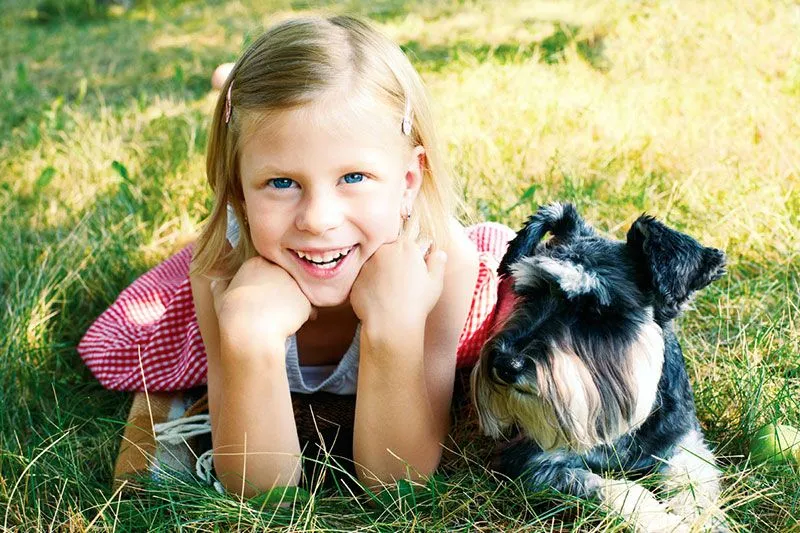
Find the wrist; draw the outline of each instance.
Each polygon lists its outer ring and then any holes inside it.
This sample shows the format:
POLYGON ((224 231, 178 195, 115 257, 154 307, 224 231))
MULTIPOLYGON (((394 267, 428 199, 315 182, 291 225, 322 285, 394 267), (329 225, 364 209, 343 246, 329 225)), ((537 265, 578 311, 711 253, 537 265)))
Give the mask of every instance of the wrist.
POLYGON ((398 320, 391 323, 372 321, 362 322, 360 343, 363 348, 370 352, 391 353, 410 350, 417 345, 421 345, 424 340, 425 321, 405 320, 398 320))
POLYGON ((373 320, 366 320, 361 322, 361 336, 374 345, 395 344, 398 342, 405 342, 410 341, 419 336, 423 336, 425 332, 425 319, 417 320, 410 317, 396 316, 391 321, 373 320))
POLYGON ((271 361, 278 361, 284 366, 286 345, 286 336, 275 333, 262 333, 256 336, 244 334, 226 334, 220 331, 220 352, 221 360, 235 362, 239 364, 251 362, 267 363, 271 361))

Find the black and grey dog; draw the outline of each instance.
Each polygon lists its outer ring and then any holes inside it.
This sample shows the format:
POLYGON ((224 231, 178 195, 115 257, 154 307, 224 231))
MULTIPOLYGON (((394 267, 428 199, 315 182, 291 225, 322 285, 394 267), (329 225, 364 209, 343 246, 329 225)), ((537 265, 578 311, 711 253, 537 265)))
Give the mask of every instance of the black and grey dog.
POLYGON ((725 255, 719 250, 701 246, 696 240, 644 215, 634 222, 624 242, 604 238, 584 222, 571 204, 553 204, 541 207, 513 240, 498 270, 509 289, 498 305, 498 324, 472 374, 472 392, 483 432, 496 438, 518 434, 499 447, 495 468, 511 477, 520 478, 531 488, 551 487, 562 492, 602 501, 643 531, 687 531, 691 528, 726 530, 718 505, 719 474, 698 422, 682 352, 672 325, 692 294, 724 274, 725 255), (660 500, 633 479, 649 473, 661 474, 666 496, 660 500), (547 232, 553 236, 541 243, 547 232))

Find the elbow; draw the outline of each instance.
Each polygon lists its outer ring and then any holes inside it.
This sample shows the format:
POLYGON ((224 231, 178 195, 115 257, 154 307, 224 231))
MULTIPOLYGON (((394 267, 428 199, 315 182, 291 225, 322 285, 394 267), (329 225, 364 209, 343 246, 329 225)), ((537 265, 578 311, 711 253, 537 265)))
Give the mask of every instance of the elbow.
POLYGON ((302 478, 301 461, 291 462, 280 465, 276 468, 258 469, 248 472, 246 466, 241 463, 228 465, 226 461, 215 457, 214 461, 217 477, 227 493, 243 498, 251 498, 277 488, 298 487, 302 478))
POLYGON ((440 463, 442 455, 442 449, 440 445, 433 450, 421 457, 417 457, 414 461, 405 461, 389 451, 383 465, 368 468, 359 463, 356 469, 357 478, 363 486, 372 489, 378 489, 395 484, 398 480, 405 480, 415 482, 426 482, 436 471, 440 463))

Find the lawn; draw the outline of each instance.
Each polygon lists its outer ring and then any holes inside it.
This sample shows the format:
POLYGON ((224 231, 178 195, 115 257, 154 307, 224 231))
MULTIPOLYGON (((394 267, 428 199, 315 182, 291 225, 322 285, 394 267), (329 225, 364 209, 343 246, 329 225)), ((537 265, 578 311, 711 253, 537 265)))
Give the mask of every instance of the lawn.
POLYGON ((211 205, 204 175, 204 154, 210 113, 215 100, 208 81, 216 64, 233 60, 264 27, 289 16, 309 12, 350 13, 369 18, 404 48, 428 85, 451 162, 462 179, 468 219, 501 221, 516 228, 538 204, 556 200, 573 201, 588 221, 618 239, 644 211, 728 253, 728 275, 700 294, 679 324, 700 420, 724 470, 724 505, 740 531, 800 531, 800 466, 789 464, 754 464, 748 457, 749 439, 765 422, 800 423, 800 4, 786 1, 540 1, 398 0, 360 1, 138 1, 131 7, 95 5, 91 0, 43 0, 0 3, 0 419, 0 530, 215 530, 280 528, 290 530, 625 530, 592 504, 529 491, 494 478, 484 468, 487 447, 468 420, 455 431, 456 442, 440 477, 424 491, 399 490, 372 503, 332 489, 314 492, 308 500, 282 507, 243 502, 191 483, 164 481, 132 493, 112 492, 109 481, 131 395, 103 390, 79 360, 75 347, 83 332, 133 279, 193 239, 211 205))

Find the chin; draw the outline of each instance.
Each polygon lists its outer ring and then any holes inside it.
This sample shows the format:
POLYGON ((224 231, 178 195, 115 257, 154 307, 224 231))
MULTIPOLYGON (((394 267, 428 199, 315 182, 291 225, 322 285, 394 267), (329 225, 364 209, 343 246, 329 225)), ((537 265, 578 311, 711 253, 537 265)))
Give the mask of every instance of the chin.
POLYGON ((349 297, 350 291, 343 292, 335 291, 320 291, 306 292, 304 289, 304 293, 313 307, 320 308, 337 307, 349 302, 349 297))

